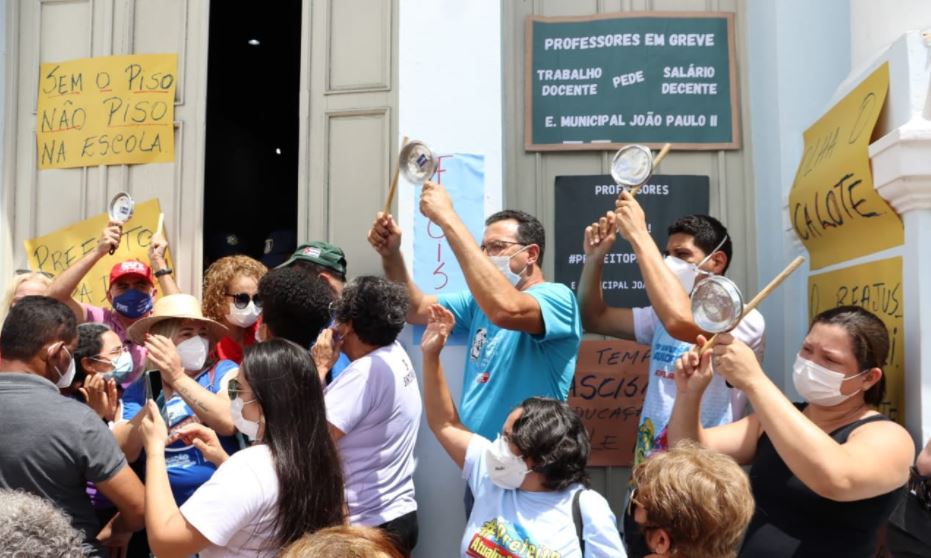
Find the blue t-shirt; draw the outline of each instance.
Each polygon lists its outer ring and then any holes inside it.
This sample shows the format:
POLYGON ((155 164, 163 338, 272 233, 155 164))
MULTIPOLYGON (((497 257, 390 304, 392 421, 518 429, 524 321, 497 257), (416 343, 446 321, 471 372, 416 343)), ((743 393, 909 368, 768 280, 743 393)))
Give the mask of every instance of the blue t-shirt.
MULTIPOLYGON (((165 448, 165 457, 170 486, 177 505, 182 505, 196 490, 212 476, 216 469, 193 445, 185 445, 181 439, 165 448)), ((159 395, 157 402, 165 417, 169 433, 196 419, 195 413, 177 393, 166 401, 159 395)), ((212 393, 219 393, 221 383, 228 373, 237 369, 239 365, 233 361, 221 360, 216 365, 203 371, 195 379, 198 383, 212 393)), ((137 401, 140 392, 144 403, 144 380, 140 378, 128 387, 124 393, 124 417, 130 421, 142 407, 137 401), (127 402, 126 393, 131 395, 133 401, 127 402), (141 383, 141 388, 136 386, 141 383)), ((239 444, 235 436, 218 436, 221 444, 228 454, 232 454, 239 449, 239 444)))
POLYGON ((438 296, 439 303, 452 312, 456 321, 454 332, 467 332, 470 342, 465 368, 459 412, 462 422, 472 431, 488 439, 495 439, 510 412, 526 398, 534 396, 548 397, 566 401, 574 373, 581 336, 581 324, 577 302, 571 290, 563 284, 546 282, 532 286, 523 292, 535 298, 541 309, 545 332, 539 335, 500 328, 493 324, 480 308, 470 292, 464 292, 438 296))

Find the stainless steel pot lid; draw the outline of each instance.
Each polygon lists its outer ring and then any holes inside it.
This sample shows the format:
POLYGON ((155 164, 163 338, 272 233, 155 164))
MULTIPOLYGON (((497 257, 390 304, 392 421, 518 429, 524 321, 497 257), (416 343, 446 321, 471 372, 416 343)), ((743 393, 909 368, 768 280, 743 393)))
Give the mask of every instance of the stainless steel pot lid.
POLYGON ((629 187, 635 187, 644 183, 650 178, 653 168, 653 155, 649 148, 643 145, 633 144, 622 147, 617 151, 611 162, 611 175, 617 184, 629 187))
POLYGON ((707 277, 696 284, 691 294, 691 309, 694 322, 702 330, 712 333, 722 333, 732 330, 739 322, 744 308, 742 296, 737 286, 728 278, 716 275, 707 277))
POLYGON ((425 143, 417 140, 413 140, 404 145, 401 150, 399 156, 399 167, 402 174, 406 180, 414 184, 421 184, 434 176, 437 166, 436 158, 433 153, 425 143))
POLYGON ((108 216, 111 221, 117 222, 122 224, 127 222, 132 218, 134 211, 134 200, 127 192, 120 192, 113 197, 108 207, 108 216))

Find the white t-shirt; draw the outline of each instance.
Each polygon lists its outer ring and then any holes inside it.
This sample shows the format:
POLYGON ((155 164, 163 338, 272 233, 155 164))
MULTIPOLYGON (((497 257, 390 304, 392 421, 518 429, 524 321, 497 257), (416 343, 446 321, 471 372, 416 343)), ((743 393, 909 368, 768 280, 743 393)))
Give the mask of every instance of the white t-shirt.
POLYGON ((413 451, 419 427, 422 405, 416 374, 407 353, 399 343, 395 342, 353 361, 324 391, 328 423, 344 433, 337 443, 341 456, 350 523, 376 526, 416 510, 413 479, 414 465, 413 451))
MULTIPOLYGON (((460 555, 465 558, 492 556, 582 558, 578 536, 572 514, 572 501, 576 492, 584 488, 578 483, 558 492, 538 492, 504 489, 495 484, 488 476, 485 453, 491 442, 476 433, 469 443, 462 473, 474 495, 474 505, 461 542, 460 555)), ((605 499, 593 490, 587 490, 579 498, 583 527, 583 537, 586 546, 584 558, 626 558, 626 552, 619 535, 615 517, 605 499)))
MULTIPOLYGON (((668 448, 667 428, 676 397, 674 374, 676 360, 694 345, 674 338, 667 332, 653 307, 633 308, 633 317, 636 342, 651 346, 651 359, 649 367, 647 389, 640 418, 635 455, 635 465, 656 451, 664 451, 668 448)), ((730 423, 743 417, 747 399, 745 394, 739 390, 727 387, 724 378, 716 373, 702 398, 701 421, 704 428, 730 423)), ((761 363, 763 358, 765 324, 762 314, 753 309, 730 333, 752 349, 761 363)))
POLYGON ((181 506, 180 510, 185 519, 213 544, 199 554, 202 558, 231 557, 275 557, 281 551, 274 539, 273 524, 277 514, 278 480, 270 450, 263 443, 238 451, 222 464, 208 481, 199 487, 193 495, 181 506))

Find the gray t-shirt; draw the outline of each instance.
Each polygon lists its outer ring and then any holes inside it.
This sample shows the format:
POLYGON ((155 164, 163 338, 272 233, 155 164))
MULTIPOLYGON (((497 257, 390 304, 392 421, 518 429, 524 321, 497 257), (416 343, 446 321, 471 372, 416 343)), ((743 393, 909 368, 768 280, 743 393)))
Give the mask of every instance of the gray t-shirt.
POLYGON ((50 500, 69 515, 75 528, 84 532, 87 541, 93 544, 100 527, 86 492, 86 481, 98 483, 110 479, 126 465, 125 457, 107 426, 91 408, 80 402, 61 396, 56 385, 35 374, 0 372, 0 487, 24 490, 50 500))

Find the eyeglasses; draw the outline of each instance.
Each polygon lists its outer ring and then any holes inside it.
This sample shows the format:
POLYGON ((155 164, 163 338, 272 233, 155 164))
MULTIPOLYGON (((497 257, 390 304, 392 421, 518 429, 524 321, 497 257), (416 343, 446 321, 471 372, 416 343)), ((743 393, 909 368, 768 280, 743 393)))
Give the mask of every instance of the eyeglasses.
POLYGON ((111 363, 120 357, 124 352, 128 352, 128 349, 122 346, 114 348, 110 353, 105 354, 101 353, 90 358, 99 362, 111 363))
POLYGON ((17 276, 35 273, 41 275, 50 279, 54 279, 54 274, 44 271, 38 270, 40 271, 36 271, 29 269, 18 269, 14 271, 14 275, 17 276))
POLYGON ((499 254, 509 246, 514 245, 524 245, 523 243, 516 241, 495 240, 483 243, 479 246, 482 252, 491 255, 495 255, 499 254))
POLYGON ((641 503, 636 500, 636 487, 631 492, 628 502, 627 508, 626 512, 628 516, 633 517, 634 515, 634 505, 638 506, 643 507, 641 503))
POLYGON ((231 297, 236 308, 243 309, 247 307, 250 301, 254 302, 255 307, 260 308, 262 307, 262 301, 259 294, 251 295, 247 293, 226 293, 226 296, 231 297))

